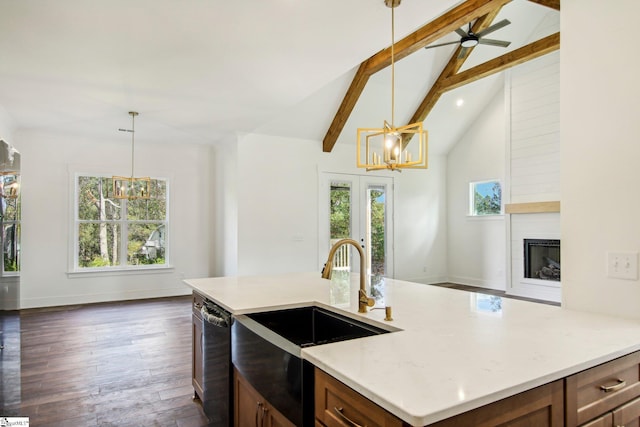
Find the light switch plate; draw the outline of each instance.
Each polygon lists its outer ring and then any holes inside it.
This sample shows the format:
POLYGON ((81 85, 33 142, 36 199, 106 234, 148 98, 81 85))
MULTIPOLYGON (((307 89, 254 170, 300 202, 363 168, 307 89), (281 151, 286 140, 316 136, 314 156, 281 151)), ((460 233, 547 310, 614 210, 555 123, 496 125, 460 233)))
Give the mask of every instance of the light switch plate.
POLYGON ((607 258, 607 273, 608 277, 630 280, 638 280, 638 252, 609 252, 607 258))

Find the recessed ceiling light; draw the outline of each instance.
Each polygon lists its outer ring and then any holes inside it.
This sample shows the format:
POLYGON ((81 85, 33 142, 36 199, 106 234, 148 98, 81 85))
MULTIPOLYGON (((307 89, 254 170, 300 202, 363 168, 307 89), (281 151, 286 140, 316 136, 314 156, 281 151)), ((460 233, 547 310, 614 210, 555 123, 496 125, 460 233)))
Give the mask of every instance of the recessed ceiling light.
POLYGON ((463 106, 464 102, 465 101, 461 98, 458 98, 456 102, 456 106, 459 107, 463 106))

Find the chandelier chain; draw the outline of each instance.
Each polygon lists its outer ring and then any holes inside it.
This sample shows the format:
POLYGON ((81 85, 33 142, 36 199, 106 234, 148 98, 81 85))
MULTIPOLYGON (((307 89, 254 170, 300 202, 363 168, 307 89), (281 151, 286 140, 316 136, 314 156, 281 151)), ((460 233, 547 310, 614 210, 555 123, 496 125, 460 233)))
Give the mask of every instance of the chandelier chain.
POLYGON ((392 4, 391 11, 391 73, 391 122, 391 126, 395 129, 395 65, 394 61, 395 29, 395 25, 394 12, 395 8, 392 4))

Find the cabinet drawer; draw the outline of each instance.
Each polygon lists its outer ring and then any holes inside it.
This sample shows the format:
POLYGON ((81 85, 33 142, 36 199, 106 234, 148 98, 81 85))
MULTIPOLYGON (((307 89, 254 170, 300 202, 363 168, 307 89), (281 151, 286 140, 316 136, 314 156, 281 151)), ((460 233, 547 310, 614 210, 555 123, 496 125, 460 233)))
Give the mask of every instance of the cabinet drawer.
POLYGON ((200 309, 202 306, 204 302, 204 297, 198 293, 194 292, 192 294, 192 304, 193 314, 199 318, 201 321, 202 319, 200 309))
POLYGON ((567 425, 581 425, 613 409, 640 396, 640 351, 631 354, 570 376, 566 378, 566 395, 567 425))
POLYGON ((319 369, 315 369, 315 404, 316 426, 323 425, 330 427, 345 427, 356 425, 371 427, 388 427, 403 426, 403 421, 396 417, 382 408, 319 369))

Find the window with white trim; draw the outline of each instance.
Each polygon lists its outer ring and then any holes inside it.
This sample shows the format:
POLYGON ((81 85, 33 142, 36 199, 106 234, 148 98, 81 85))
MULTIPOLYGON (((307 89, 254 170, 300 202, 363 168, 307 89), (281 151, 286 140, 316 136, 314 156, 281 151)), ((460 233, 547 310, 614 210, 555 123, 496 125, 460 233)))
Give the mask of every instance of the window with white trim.
POLYGON ((497 180, 489 180, 485 181, 471 182, 469 186, 469 215, 474 216, 497 215, 502 214, 501 183, 497 180))
POLYGON ((0 246, 3 252, 3 261, 0 266, 1 272, 0 276, 18 276, 20 271, 20 249, 21 217, 20 178, 19 174, 5 173, 0 176, 0 227, 1 231, 0 240, 0 246))
POLYGON ((167 235, 168 227, 168 182, 164 179, 151 179, 150 199, 117 199, 113 197, 112 177, 89 175, 76 175, 75 187, 74 271, 86 271, 97 270, 104 271, 169 266, 168 257, 169 252, 167 235))

